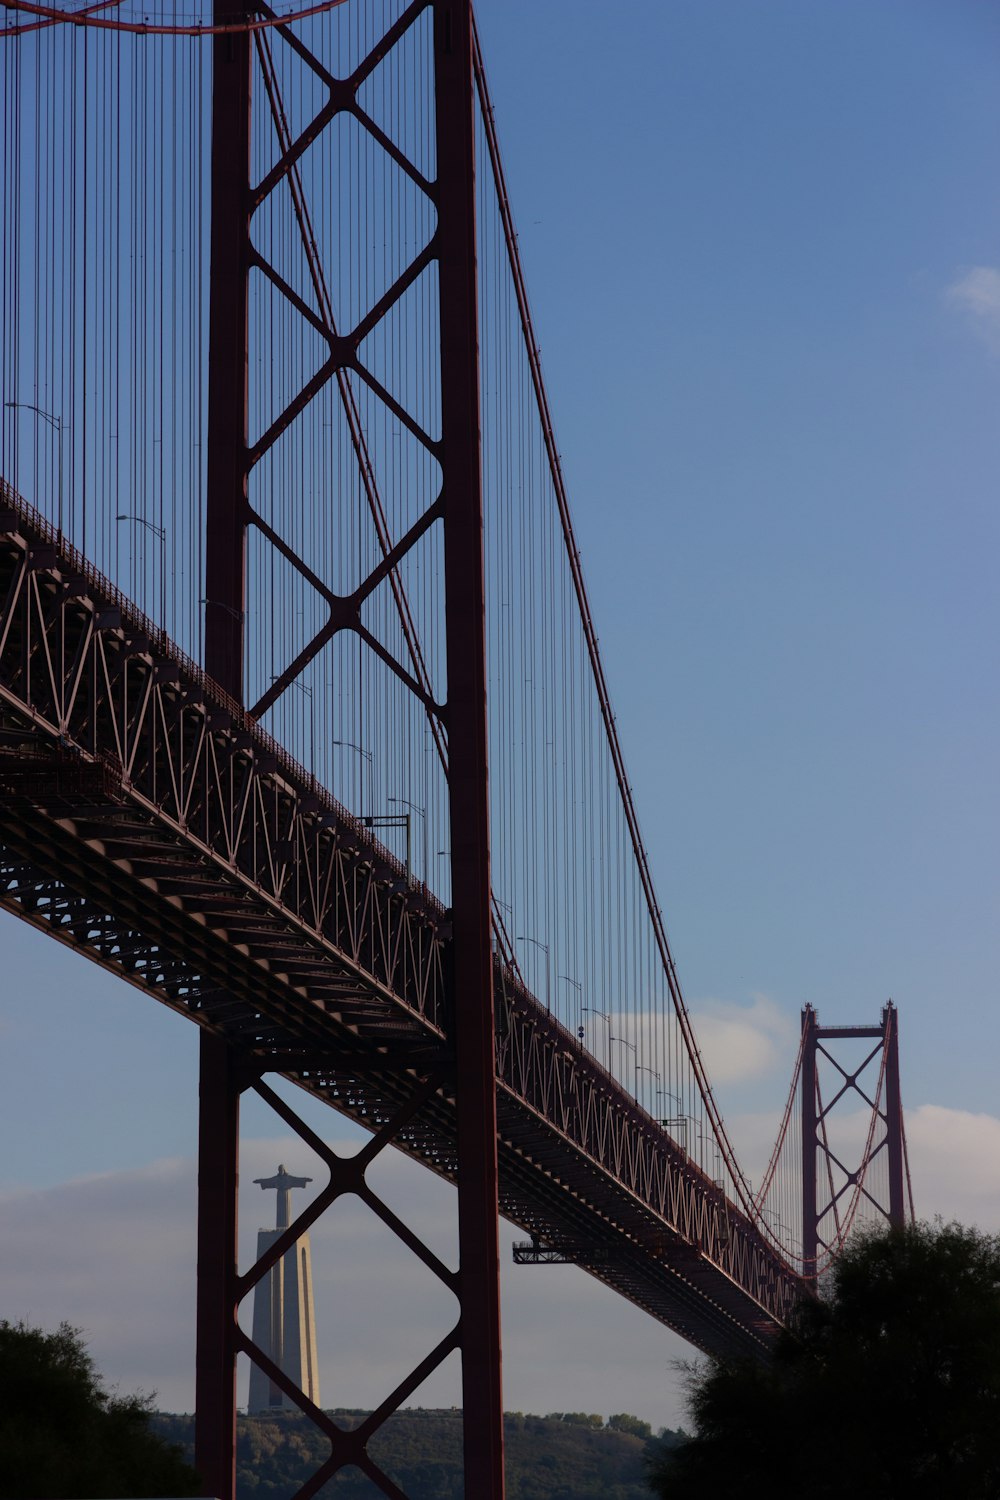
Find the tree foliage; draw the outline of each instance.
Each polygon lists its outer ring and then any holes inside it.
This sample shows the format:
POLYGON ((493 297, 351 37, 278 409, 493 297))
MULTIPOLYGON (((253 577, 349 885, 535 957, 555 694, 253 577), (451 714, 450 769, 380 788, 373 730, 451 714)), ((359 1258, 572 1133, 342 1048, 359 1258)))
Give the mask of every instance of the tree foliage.
POLYGON ((607 1421, 608 1429, 632 1435, 647 1441, 652 1435, 651 1425, 629 1413, 610 1414, 607 1421))
POLYGON ((555 1412, 547 1414, 547 1419, 551 1421, 560 1421, 573 1426, 583 1427, 598 1431, 604 1429, 604 1420, 602 1415, 598 1413, 574 1412, 555 1412))
POLYGON ((662 1497, 765 1491, 776 1500, 794 1496, 930 1500, 992 1500, 1000 1494, 1000 1238, 960 1225, 937 1222, 857 1237, 837 1259, 822 1297, 803 1304, 793 1329, 783 1336, 768 1364, 715 1359, 691 1373, 689 1403, 697 1433, 673 1452, 650 1458, 650 1486, 662 1497))
POLYGON ((45 1498, 138 1497, 198 1495, 201 1489, 196 1474, 173 1448, 150 1430, 150 1398, 112 1396, 106 1392, 78 1331, 64 1323, 53 1333, 3 1320, 0 1324, 0 1497, 45 1498))

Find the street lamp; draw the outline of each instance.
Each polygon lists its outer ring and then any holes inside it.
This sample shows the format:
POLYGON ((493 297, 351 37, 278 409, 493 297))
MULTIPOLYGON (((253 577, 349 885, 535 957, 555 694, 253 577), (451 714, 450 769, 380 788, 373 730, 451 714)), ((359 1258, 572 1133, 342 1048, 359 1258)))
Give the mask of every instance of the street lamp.
MULTIPOLYGON (((293 679, 285 685, 298 689, 309 700, 310 706, 310 771, 314 778, 316 773, 315 752, 315 706, 312 686, 293 679)), ((271 682, 281 681, 280 675, 272 675, 271 682)))
POLYGON ((373 753, 354 743, 340 739, 334 739, 329 742, 334 746, 352 749, 366 759, 371 768, 373 761, 373 753))
POLYGON ((421 816, 422 820, 422 877, 426 886, 428 879, 428 839, 426 809, 404 797, 388 797, 387 801, 394 804, 400 803, 410 808, 421 816))
POLYGON ((609 1040, 624 1045, 632 1050, 634 1055, 637 1057, 637 1046, 624 1038, 611 1035, 609 1040))
POLYGON ((658 1083, 662 1083, 661 1074, 648 1065, 636 1064, 636 1075, 640 1071, 645 1071, 650 1074, 653 1079, 658 1083))
POLYGON ((546 957, 546 1005, 547 1011, 551 1010, 550 1001, 551 997, 550 978, 550 952, 549 945, 529 935, 518 935, 518 941, 527 941, 543 951, 546 957))
POLYGON ((63 531, 63 451, 62 434, 64 425, 61 418, 31 403, 10 400, 5 403, 5 407, 30 411, 54 428, 58 435, 58 494, 57 498, 58 514, 58 534, 61 539, 63 531))
MULTIPOLYGON (((575 989, 582 1000, 582 984, 571 977, 571 976, 560 974, 558 980, 566 982, 575 989)), ((581 1022, 578 1028, 578 1038, 582 1044, 584 1036, 584 1028, 581 1022)))
POLYGON ((598 1015, 602 1017, 610 1029, 611 1023, 610 1015, 596 1008, 583 1006, 582 1009, 584 1013, 590 1013, 598 1015))
POLYGON ((223 601, 203 597, 198 600, 202 604, 222 609, 227 613, 236 621, 242 625, 246 617, 244 612, 237 610, 227 603, 223 601))
POLYGON ((664 1129, 668 1129, 673 1133, 675 1129, 683 1126, 686 1140, 686 1122, 687 1118, 683 1113, 683 1097, 670 1089, 659 1088, 655 1091, 657 1099, 664 1096, 676 1103, 679 1113, 675 1116, 668 1116, 660 1119, 660 1124, 664 1129))
POLYGON ((160 606, 160 630, 166 632, 166 546, 167 534, 165 528, 157 525, 137 513, 116 513, 117 523, 127 522, 144 527, 158 538, 161 548, 160 589, 161 597, 160 606))
POLYGON ((146 528, 158 537, 162 543, 166 541, 166 530, 136 513, 116 513, 116 521, 131 521, 146 528))
MULTIPOLYGON (((374 779, 373 756, 372 752, 354 742, 341 739, 334 739, 329 742, 334 747, 351 749, 368 763, 370 781, 369 794, 369 806, 374 800, 374 779)), ((361 800, 364 806, 365 797, 362 771, 361 800)))
MULTIPOLYGON (((607 1027, 609 1036, 612 1022, 609 1015, 598 1008, 582 1006, 582 1014, 593 1014, 599 1016, 604 1020, 607 1027)), ((606 1052, 606 1066, 610 1066, 610 1044, 607 1045, 606 1052)))
POLYGON ((618 1043, 624 1045, 632 1050, 635 1060, 634 1066, 637 1070, 638 1066, 637 1061, 637 1046, 626 1039, 622 1037, 610 1036, 609 1041, 618 1043))

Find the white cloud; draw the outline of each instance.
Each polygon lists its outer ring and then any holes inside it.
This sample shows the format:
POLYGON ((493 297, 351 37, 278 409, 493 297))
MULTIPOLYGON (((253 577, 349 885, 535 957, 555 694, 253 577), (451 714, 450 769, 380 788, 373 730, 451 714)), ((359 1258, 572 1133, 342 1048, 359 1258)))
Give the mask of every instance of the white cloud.
POLYGON ((791 1048, 797 1033, 794 1022, 768 996, 757 993, 749 1006, 715 1001, 702 1002, 692 1016, 696 1038, 712 1084, 722 1085, 757 1079, 789 1066, 794 1055, 791 1048))
MULTIPOLYGON (((756 992, 747 1004, 708 1000, 696 1002, 690 1013, 696 1043, 713 1087, 768 1080, 760 1092, 768 1102, 779 1095, 783 1105, 786 1084, 781 1081, 783 1073, 790 1079, 799 1035, 797 1015, 794 1020, 765 995, 756 992)), ((686 1065, 677 1062, 686 1055, 686 1044, 673 1013, 650 1009, 639 1011, 590 1012, 584 1021, 585 1045, 652 1114, 662 1113, 658 1092, 679 1088, 678 1078, 686 1074, 686 1065)), ((743 1099, 740 1104, 745 1108, 751 1101, 743 1099)))
POLYGON ((993 1231, 1000 1231, 1000 1117, 926 1104, 906 1113, 906 1132, 917 1216, 928 1218, 938 1214, 993 1231))
POLYGON ((1000 353, 1000 268, 985 266, 977 266, 971 268, 947 288, 946 295, 948 301, 967 316, 971 325, 994 353, 1000 353))

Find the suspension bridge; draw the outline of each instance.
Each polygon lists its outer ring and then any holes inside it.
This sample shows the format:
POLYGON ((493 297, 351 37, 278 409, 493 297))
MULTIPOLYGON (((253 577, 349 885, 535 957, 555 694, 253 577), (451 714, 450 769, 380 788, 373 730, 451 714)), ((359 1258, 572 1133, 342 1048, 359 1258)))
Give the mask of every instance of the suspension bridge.
POLYGON ((746 1176, 711 1089, 666 936, 610 701, 548 406, 480 44, 467 0, 344 0, 278 11, 217 0, 213 10, 100 2, 69 11, 23 0, 5 7, 0 442, 0 904, 201 1027, 196 1458, 209 1494, 233 1494, 236 1355, 255 1361, 328 1435, 331 1457, 299 1493, 312 1496, 344 1466, 361 1467, 377 1494, 404 1494, 367 1450, 380 1425, 453 1350, 462 1354, 466 1494, 503 1495, 497 1215, 523 1229, 521 1263, 573 1262, 705 1351, 761 1355, 856 1223, 910 1214, 893 1006, 874 1024, 826 1028, 810 1007, 771 1162, 755 1187, 746 1176), (357 1430, 342 1432, 253 1344, 236 1315, 257 1281, 342 1193, 356 1193, 457 1298, 457 1323, 357 1430), (329 1183, 257 1264, 240 1273, 235 1256, 240 1097, 250 1089, 264 1097, 329 1167, 329 1183), (365 1171, 391 1145, 456 1184, 460 1266, 445 1266, 372 1190, 365 1171), (265 1080, 287 1078, 372 1133, 357 1157, 338 1158, 265 1080), (847 1098, 865 1105, 871 1127, 852 1155, 828 1127, 847 1098))

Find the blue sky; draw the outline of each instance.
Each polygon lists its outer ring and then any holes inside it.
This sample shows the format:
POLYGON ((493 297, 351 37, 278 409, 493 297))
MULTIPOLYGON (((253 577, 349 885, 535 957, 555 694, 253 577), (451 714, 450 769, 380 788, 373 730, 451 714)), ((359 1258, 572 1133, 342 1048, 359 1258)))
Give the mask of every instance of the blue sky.
POLYGON ((995 183, 1000 16, 985 4, 716 4, 502 7, 482 22, 545 364, 619 720, 679 964, 690 995, 741 1001, 757 988, 791 1008, 808 998, 829 1014, 870 1014, 891 994, 902 1005, 908 1088, 988 1109, 997 1103, 993 1067, 974 1036, 993 1024, 997 968, 997 669, 998 287, 975 303, 969 273, 997 265, 1000 209, 995 183), (517 76, 518 41, 533 42, 517 76))
MULTIPOLYGON (((826 1021, 874 1021, 889 995, 900 1005, 904 1089, 920 1213, 957 1213, 1000 1229, 1000 1098, 998 1092, 998 545, 1000 346, 1000 14, 988 3, 870 0, 596 4, 593 0, 482 0, 480 23, 543 360, 605 662, 676 959, 736 1142, 757 1153, 787 1088, 801 1003, 812 1001, 826 1021)), ((111 1378, 160 1389, 165 1405, 190 1405, 195 1030, 5 917, 0 1071, 8 1147, 0 1188, 6 1202, 4 1315, 83 1322, 111 1378), (152 1281, 127 1270, 145 1253, 159 1258, 152 1281)), ((658 1423, 681 1417, 670 1361, 682 1347, 578 1272, 506 1272, 507 1406, 526 1410, 630 1408, 658 1423)), ((274 1169, 282 1127, 251 1112, 252 1176, 274 1169)), ((422 1214, 426 1188, 399 1168, 398 1194, 422 1214)))

